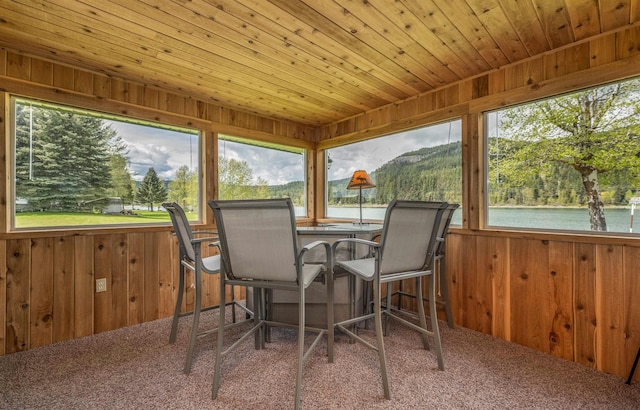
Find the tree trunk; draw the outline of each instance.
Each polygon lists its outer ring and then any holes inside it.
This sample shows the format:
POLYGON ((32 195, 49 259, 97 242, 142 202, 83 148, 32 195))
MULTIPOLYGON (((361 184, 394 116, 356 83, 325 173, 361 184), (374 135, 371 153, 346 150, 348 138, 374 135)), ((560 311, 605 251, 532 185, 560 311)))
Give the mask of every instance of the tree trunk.
POLYGON ((591 230, 596 231, 607 231, 607 227, 604 212, 604 207, 599 190, 598 179, 598 170, 591 168, 583 168, 579 170, 582 177, 582 182, 587 196, 591 230))

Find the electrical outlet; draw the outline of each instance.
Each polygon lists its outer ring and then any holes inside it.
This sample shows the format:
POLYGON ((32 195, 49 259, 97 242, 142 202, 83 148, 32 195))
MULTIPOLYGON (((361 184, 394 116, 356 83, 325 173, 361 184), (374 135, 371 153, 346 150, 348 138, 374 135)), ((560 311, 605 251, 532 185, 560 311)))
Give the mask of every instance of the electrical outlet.
POLYGON ((107 291, 107 285, 106 278, 102 278, 100 279, 96 279, 96 293, 100 292, 104 292, 107 291))

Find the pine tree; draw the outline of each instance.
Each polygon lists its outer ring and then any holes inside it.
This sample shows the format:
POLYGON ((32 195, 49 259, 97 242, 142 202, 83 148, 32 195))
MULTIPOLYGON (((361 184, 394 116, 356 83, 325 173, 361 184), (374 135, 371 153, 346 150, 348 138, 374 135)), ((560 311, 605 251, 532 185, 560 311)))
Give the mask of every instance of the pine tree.
POLYGON ((115 135, 115 131, 104 124, 102 119, 64 110, 57 110, 25 105, 18 105, 16 120, 16 197, 27 199, 32 207, 43 210, 74 211, 82 207, 85 203, 103 198, 111 182, 108 145, 111 138, 115 135))
POLYGON ((161 181, 153 167, 151 167, 146 174, 136 192, 136 198, 139 203, 149 203, 149 210, 154 211, 154 203, 161 203, 167 199, 168 194, 163 181, 161 181))

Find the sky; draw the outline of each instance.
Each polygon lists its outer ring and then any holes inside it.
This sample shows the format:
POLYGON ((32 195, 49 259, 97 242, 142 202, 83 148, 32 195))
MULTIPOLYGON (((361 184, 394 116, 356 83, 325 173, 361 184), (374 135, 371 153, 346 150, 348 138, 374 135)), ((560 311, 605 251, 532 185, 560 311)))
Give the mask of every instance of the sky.
POLYGON ((121 122, 108 121, 112 127, 126 143, 129 151, 128 155, 130 162, 130 171, 135 180, 141 180, 152 166, 161 179, 172 180, 175 176, 177 169, 185 164, 194 170, 198 163, 198 136, 153 127, 121 122))
POLYGON ((362 169, 370 173, 391 160, 405 153, 426 147, 431 147, 461 140, 461 122, 459 121, 446 122, 418 129, 406 131, 387 136, 335 148, 330 150, 330 156, 333 162, 329 172, 329 180, 350 178, 354 171, 362 169))
MULTIPOLYGON (((329 172, 329 179, 338 179, 349 178, 355 170, 363 169, 370 173, 401 154, 421 148, 460 141, 460 120, 443 123, 332 149, 330 153, 333 162, 329 172)), ((154 167, 160 178, 169 180, 173 179, 178 168, 187 164, 192 170, 198 165, 198 151, 197 136, 146 126, 110 121, 112 127, 127 144, 129 150, 130 170, 134 179, 141 180, 150 167, 154 167)), ((262 148, 230 141, 220 140, 219 154, 227 158, 246 161, 252 170, 254 178, 260 177, 270 185, 278 185, 301 179, 304 174, 304 163, 302 155, 271 149, 262 148)))

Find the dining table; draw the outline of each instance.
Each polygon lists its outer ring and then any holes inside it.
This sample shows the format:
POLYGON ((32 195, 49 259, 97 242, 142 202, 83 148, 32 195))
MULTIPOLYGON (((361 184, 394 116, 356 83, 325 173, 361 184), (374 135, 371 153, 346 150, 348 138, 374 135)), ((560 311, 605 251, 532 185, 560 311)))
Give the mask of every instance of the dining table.
MULTIPOLYGON (((314 241, 323 240, 332 243, 339 239, 348 238, 373 239, 382 232, 383 225, 365 223, 361 224, 357 223, 341 223, 321 224, 313 226, 298 226, 297 230, 299 245, 303 246, 314 241)), ((365 306, 365 288, 361 280, 353 275, 345 274, 337 274, 334 278, 334 320, 339 321, 347 319, 361 313, 365 306)), ((307 288, 305 299, 305 320, 308 325, 314 327, 326 327, 326 281, 320 279, 307 288)), ((298 319, 298 301, 295 292, 279 290, 274 290, 270 299, 268 308, 273 320, 297 325, 298 319)), ((338 245, 334 258, 344 259, 359 258, 365 256, 370 252, 366 245, 356 245, 346 243, 338 245)), ((304 263, 327 263, 323 248, 317 248, 305 254, 304 263)))

